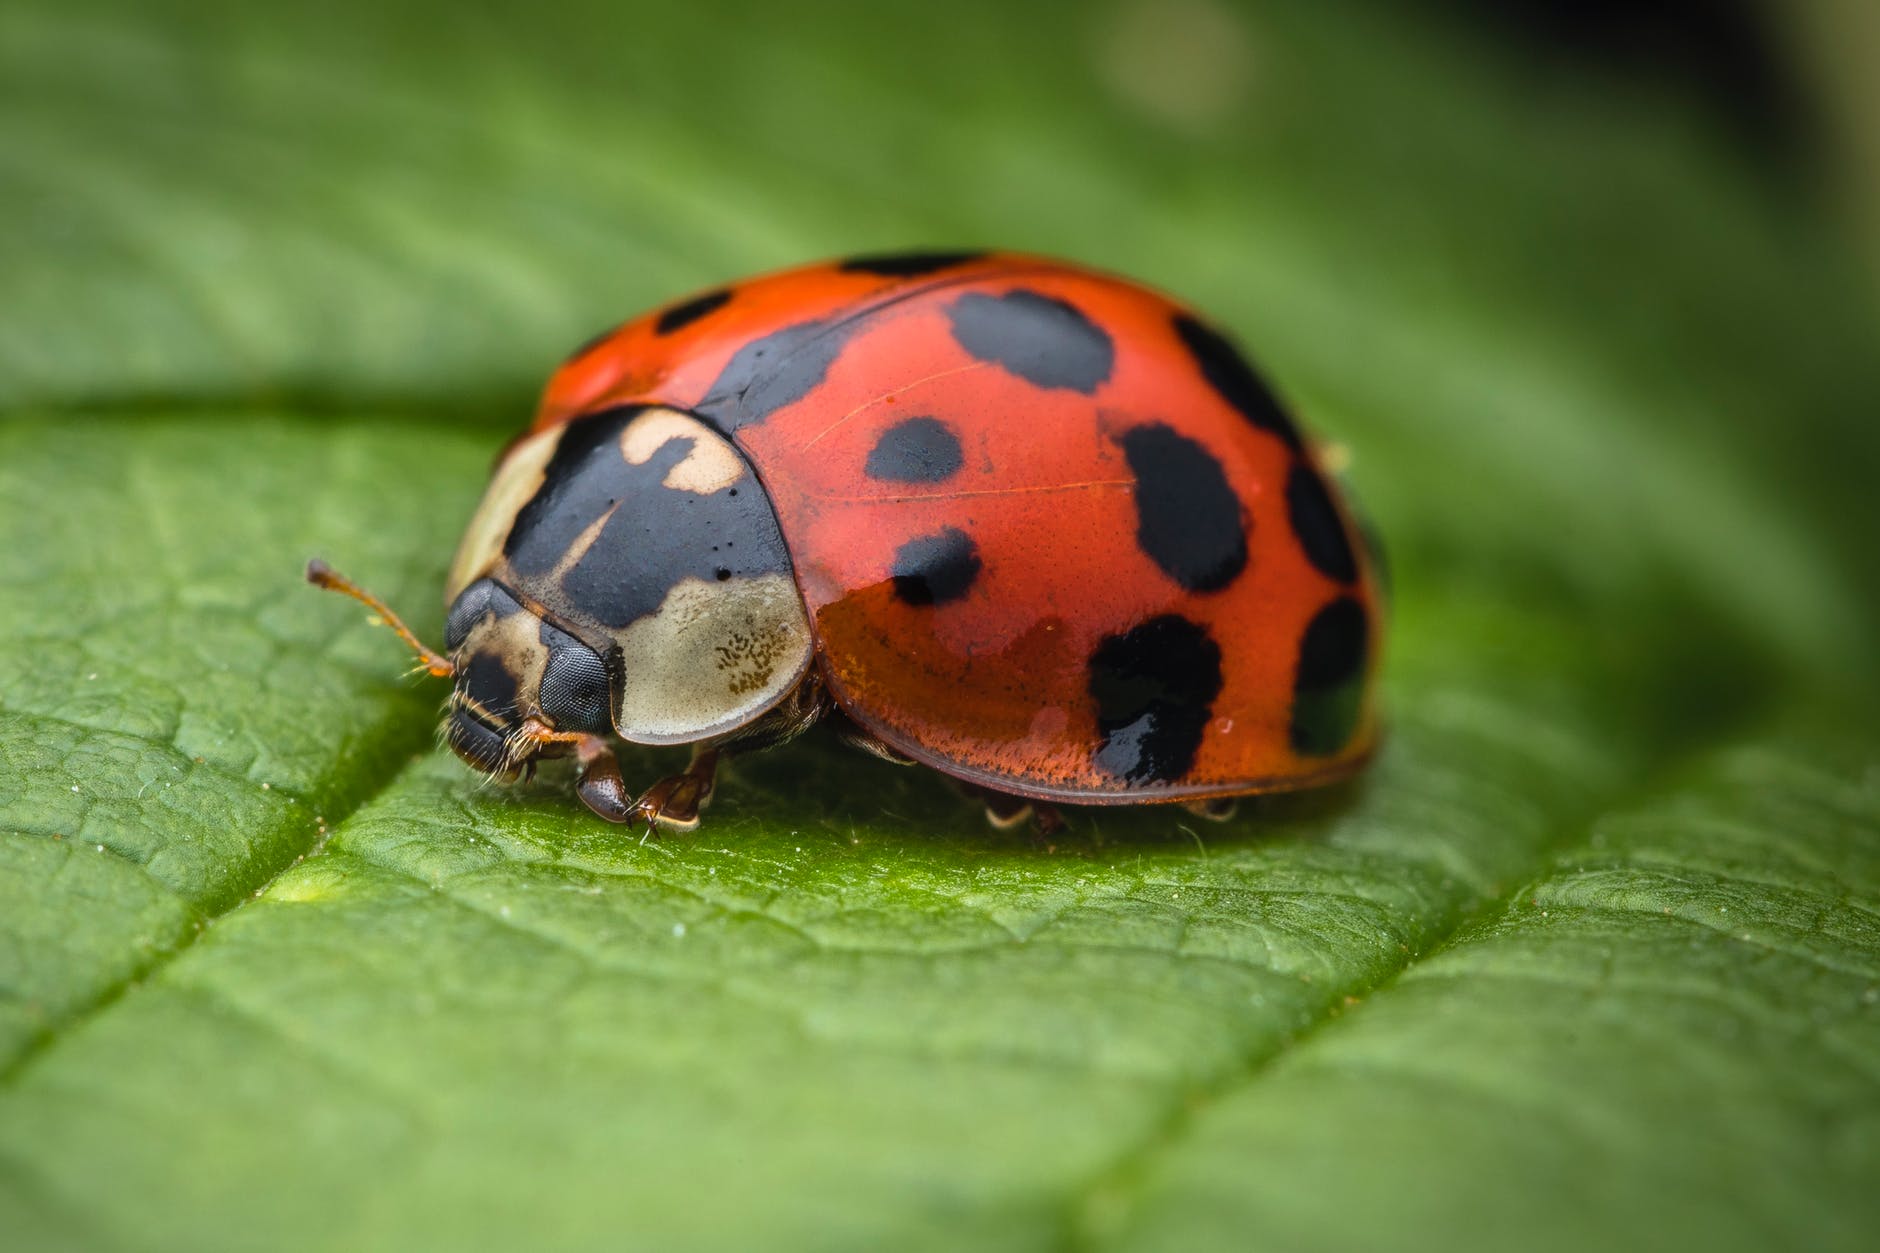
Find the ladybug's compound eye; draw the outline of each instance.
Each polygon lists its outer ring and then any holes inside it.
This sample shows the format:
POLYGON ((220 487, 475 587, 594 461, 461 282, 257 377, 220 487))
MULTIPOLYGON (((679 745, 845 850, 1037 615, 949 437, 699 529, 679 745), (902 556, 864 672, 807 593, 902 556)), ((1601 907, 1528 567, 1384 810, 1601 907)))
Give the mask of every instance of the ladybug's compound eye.
POLYGON ((549 649, 549 657, 540 682, 540 709, 558 730, 604 733, 610 729, 610 691, 606 669, 600 657, 589 647, 563 632, 544 624, 541 640, 549 649))

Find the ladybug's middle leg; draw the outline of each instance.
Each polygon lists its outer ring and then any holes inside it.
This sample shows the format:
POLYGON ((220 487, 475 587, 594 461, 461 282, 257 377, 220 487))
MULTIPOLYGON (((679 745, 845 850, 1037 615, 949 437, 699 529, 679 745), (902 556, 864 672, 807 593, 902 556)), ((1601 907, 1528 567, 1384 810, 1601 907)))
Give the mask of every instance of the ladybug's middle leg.
POLYGON ((954 780, 955 786, 967 796, 983 802, 986 821, 997 830, 1008 830, 1028 820, 1034 833, 1042 837, 1049 837, 1062 831, 1067 824, 1060 810, 1049 802, 1037 801, 960 780, 954 780))
POLYGON ((632 806, 633 816, 661 829, 682 832, 694 831, 699 825, 701 812, 712 797, 721 750, 713 745, 701 744, 695 747, 691 761, 685 771, 661 780, 646 791, 632 806))
POLYGON ((701 812, 713 796, 717 768, 724 758, 779 746, 803 733, 826 713, 832 704, 820 682, 812 673, 766 714, 749 725, 719 739, 695 744, 692 759, 685 771, 655 783, 631 806, 631 817, 661 829, 686 833, 698 828, 701 812))

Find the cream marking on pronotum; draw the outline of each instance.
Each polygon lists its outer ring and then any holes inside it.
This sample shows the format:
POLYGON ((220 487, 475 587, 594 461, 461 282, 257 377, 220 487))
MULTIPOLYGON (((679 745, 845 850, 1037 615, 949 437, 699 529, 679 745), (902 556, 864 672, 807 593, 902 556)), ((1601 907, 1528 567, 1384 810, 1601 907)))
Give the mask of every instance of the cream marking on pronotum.
POLYGON ((661 483, 664 487, 706 496, 737 484, 746 474, 746 464, 733 448, 718 438, 694 417, 672 410, 655 408, 635 418, 621 433, 621 452, 628 463, 642 466, 672 439, 687 440, 692 445, 684 458, 668 470, 661 483))
POLYGON ((619 508, 617 503, 603 513, 577 536, 543 582, 558 583, 587 555, 619 508))

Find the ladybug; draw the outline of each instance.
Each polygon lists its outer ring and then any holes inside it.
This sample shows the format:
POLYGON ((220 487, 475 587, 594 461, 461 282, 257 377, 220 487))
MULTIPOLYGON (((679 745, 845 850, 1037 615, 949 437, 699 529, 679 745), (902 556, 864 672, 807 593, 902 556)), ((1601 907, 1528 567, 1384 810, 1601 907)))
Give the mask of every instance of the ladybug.
POLYGON ((1006 253, 934 252, 855 258, 781 272, 702 293, 625 323, 582 346, 550 379, 532 426, 504 451, 449 570, 446 657, 428 650, 376 599, 315 561, 308 577, 372 604, 438 676, 454 677, 445 736, 466 763, 508 781, 550 756, 578 759, 580 798, 602 819, 692 830, 724 756, 784 744, 820 720, 877 757, 934 768, 982 797, 994 822, 1057 821, 1052 805, 1178 802, 1219 817, 1237 796, 1315 786, 1352 774, 1373 751, 1380 601, 1373 560, 1310 446, 1273 393, 1224 335, 1181 304, 1135 284, 1059 261, 1006 253), (689 768, 633 797, 616 765, 613 742, 694 746, 689 768))

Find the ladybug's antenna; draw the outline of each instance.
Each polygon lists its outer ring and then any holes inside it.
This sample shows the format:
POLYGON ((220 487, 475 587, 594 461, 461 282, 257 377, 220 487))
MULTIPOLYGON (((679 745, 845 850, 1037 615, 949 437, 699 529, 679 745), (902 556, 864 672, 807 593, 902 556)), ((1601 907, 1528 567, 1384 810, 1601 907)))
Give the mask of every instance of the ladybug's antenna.
POLYGON ((390 627, 418 656, 425 670, 435 677, 451 677, 455 671, 454 663, 425 646, 393 611, 378 597, 333 570, 318 558, 309 560, 306 571, 307 580, 314 585, 349 596, 365 604, 377 614, 381 624, 390 627))

